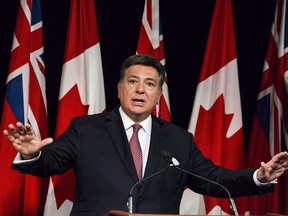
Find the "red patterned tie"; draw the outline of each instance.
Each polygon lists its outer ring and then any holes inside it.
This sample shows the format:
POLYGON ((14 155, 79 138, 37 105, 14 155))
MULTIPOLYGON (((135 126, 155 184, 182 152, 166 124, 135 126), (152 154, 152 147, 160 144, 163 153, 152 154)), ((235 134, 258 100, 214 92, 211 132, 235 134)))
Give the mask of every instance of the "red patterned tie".
POLYGON ((141 127, 141 125, 139 124, 134 124, 133 127, 133 132, 132 136, 130 140, 130 147, 134 161, 135 166, 137 171, 138 176, 141 181, 142 177, 142 153, 140 143, 138 137, 138 132, 141 127))

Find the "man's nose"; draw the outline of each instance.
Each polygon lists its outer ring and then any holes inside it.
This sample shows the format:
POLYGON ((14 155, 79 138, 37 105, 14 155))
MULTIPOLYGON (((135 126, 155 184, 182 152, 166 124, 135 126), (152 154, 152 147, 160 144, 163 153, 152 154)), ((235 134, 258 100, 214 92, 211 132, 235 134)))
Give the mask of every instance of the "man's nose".
POLYGON ((139 82, 136 88, 137 92, 139 93, 143 93, 144 91, 144 85, 146 84, 139 82))

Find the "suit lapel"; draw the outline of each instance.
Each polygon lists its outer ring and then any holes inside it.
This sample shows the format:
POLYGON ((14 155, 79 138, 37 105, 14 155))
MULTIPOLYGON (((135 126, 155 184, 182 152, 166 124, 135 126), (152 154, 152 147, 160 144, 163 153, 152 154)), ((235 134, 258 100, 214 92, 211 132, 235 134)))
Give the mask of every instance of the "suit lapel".
POLYGON ((106 124, 107 130, 110 135, 122 161, 126 168, 133 181, 136 182, 138 181, 138 178, 136 170, 134 164, 133 158, 131 154, 130 147, 128 142, 127 137, 123 124, 122 120, 119 113, 118 109, 117 107, 114 111, 110 112, 107 118, 107 122, 106 124))
MULTIPOLYGON (((154 116, 152 119, 152 124, 151 139, 149 152, 145 173, 144 178, 149 176, 164 168, 165 167, 159 167, 159 162, 162 157, 161 152, 163 150, 165 150, 165 143, 166 131, 163 126, 163 124, 158 121, 154 116)), ((147 179, 143 184, 140 191, 140 195, 143 193, 149 184, 151 179, 147 179)))

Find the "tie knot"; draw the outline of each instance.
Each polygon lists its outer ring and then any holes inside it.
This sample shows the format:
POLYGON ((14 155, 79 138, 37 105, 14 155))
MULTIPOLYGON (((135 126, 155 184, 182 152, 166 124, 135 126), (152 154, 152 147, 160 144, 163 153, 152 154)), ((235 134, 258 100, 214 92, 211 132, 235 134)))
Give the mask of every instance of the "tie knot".
POLYGON ((133 131, 136 133, 138 133, 138 132, 141 127, 141 125, 139 124, 135 124, 131 127, 133 127, 133 131))

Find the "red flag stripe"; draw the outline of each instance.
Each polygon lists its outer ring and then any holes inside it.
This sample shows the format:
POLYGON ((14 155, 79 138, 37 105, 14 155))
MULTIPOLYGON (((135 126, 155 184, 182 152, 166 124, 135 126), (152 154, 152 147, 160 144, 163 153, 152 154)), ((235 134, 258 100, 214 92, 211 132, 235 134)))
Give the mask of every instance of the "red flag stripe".
MULTIPOLYGON (((70 13, 67 32, 66 47, 64 55, 64 62, 62 70, 61 84, 60 88, 56 126, 56 132, 55 136, 58 137, 68 126, 72 118, 77 116, 96 113, 104 111, 106 106, 104 88, 104 82, 102 70, 102 65, 97 25, 96 12, 94 0, 71 0, 70 13)), ((72 169, 60 176, 55 176, 51 177, 49 188, 49 193, 47 196, 44 215, 52 215, 65 214, 69 215, 73 204, 75 184, 75 177, 72 169)))

